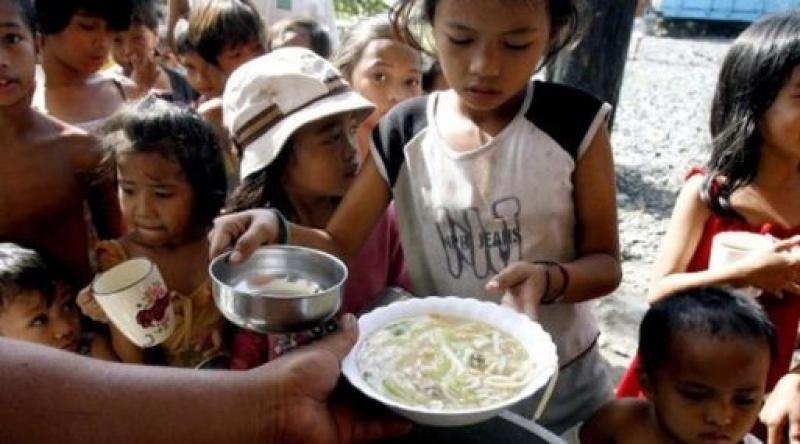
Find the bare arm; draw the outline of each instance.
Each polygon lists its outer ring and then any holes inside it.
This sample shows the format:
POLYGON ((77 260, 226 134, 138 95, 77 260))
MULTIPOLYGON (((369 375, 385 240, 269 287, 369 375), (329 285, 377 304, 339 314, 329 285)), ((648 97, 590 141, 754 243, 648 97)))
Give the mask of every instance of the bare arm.
POLYGON ((486 285, 486 290, 497 295, 503 295, 502 303, 510 306, 534 319, 538 317, 539 304, 555 297, 560 302, 576 303, 606 295, 617 287, 621 279, 617 226, 615 181, 612 155, 605 126, 595 137, 576 167, 574 178, 575 189, 574 196, 576 216, 576 238, 577 258, 572 262, 560 264, 565 270, 569 280, 553 266, 539 263, 517 262, 510 265, 503 270, 486 285))
MULTIPOLYGON (((348 260, 359 251, 386 209, 391 199, 389 187, 380 175, 370 156, 356 180, 340 204, 325 230, 308 228, 293 224, 289 224, 290 243, 311 247, 326 251, 348 260)), ((214 228, 209 235, 210 243, 209 251, 211 258, 221 253, 232 245, 235 251, 231 256, 231 261, 236 263, 247 257, 261 245, 275 242, 278 235, 278 220, 272 212, 258 209, 223 216, 215 219, 214 228)))
MULTIPOLYGON (((607 295, 618 287, 622 275, 620 263, 617 219, 615 178, 613 160, 607 129, 603 126, 596 135, 585 153, 578 162, 574 176, 576 220, 576 241, 578 256, 576 260, 563 265, 569 273, 570 281, 561 300, 563 302, 580 302, 607 295)), ((560 273, 552 273, 557 281, 553 285, 563 286, 560 273)))
POLYGON ((103 173, 102 169, 103 153, 97 140, 93 136, 83 135, 71 139, 76 142, 73 147, 73 157, 75 164, 76 173, 80 176, 86 187, 86 200, 88 204, 92 219, 100 239, 111 239, 120 237, 125 232, 117 195, 116 183, 112 175, 103 173))
POLYGON ((166 34, 167 42, 170 47, 174 47, 174 33, 176 25, 179 19, 188 17, 190 10, 190 8, 188 0, 169 0, 169 5, 167 20, 167 32, 166 34))
POLYGON ((277 443, 287 444, 311 442, 323 444, 353 443, 400 435, 408 430, 407 424, 376 415, 374 406, 370 410, 356 411, 348 405, 329 401, 329 397, 339 378, 339 363, 356 341, 358 333, 355 318, 347 316, 339 332, 254 370, 243 372, 197 371, 171 368, 136 366, 99 361, 28 343, 0 338, 0 417, 4 418, 0 432, 0 442, 46 442, 75 443, 92 442, 137 443, 214 442, 277 443))
POLYGON ((717 269, 692 272, 685 272, 701 238, 710 211, 700 197, 700 193, 703 179, 698 175, 687 181, 677 200, 667 233, 662 242, 654 268, 653 281, 648 296, 650 303, 654 302, 676 292, 699 286, 720 285, 732 285, 736 287, 753 285, 775 293, 783 291, 798 293, 800 289, 794 281, 792 269, 796 269, 800 260, 797 251, 791 251, 800 242, 800 238, 792 238, 776 244, 774 250, 717 269))

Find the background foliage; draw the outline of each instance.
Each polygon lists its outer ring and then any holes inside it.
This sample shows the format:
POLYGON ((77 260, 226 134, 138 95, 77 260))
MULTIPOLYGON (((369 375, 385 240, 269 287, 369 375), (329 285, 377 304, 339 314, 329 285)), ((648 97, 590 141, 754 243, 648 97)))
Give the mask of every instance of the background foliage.
POLYGON ((371 15, 388 10, 388 6, 384 0, 334 0, 334 4, 337 15, 341 17, 362 17, 371 15))

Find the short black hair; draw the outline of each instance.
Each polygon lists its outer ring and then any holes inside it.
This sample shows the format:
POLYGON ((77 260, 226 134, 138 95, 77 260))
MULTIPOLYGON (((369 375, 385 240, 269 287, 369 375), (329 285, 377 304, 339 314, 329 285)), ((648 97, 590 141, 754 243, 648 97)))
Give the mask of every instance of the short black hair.
POLYGON ((55 294, 57 273, 45 259, 42 255, 35 251, 13 243, 0 243, 0 309, 4 308, 22 293, 33 292, 40 293, 47 305, 51 304, 55 294))
POLYGON ((253 42, 265 49, 265 29, 260 15, 249 0, 215 0, 206 2, 200 7, 192 11, 189 17, 189 40, 198 53, 204 60, 213 65, 218 66, 218 57, 228 46, 238 46, 253 42))
POLYGON ((139 153, 157 153, 179 165, 193 190, 195 199, 192 221, 195 226, 205 228, 209 227, 224 205, 227 189, 227 180, 223 161, 222 148, 215 131, 203 118, 190 108, 171 103, 154 95, 150 95, 137 103, 127 106, 112 117, 104 127, 103 145, 113 160, 119 154, 134 152, 139 153))
POLYGON ((774 328, 767 316, 758 304, 746 296, 719 287, 700 287, 674 294, 653 304, 645 315, 640 327, 639 340, 639 353, 643 370, 649 377, 654 377, 658 369, 671 359, 668 352, 676 336, 680 334, 698 335, 718 339, 745 339, 761 342, 768 347, 772 356, 776 355, 776 344, 774 328))
POLYGON ((154 0, 132 0, 132 9, 130 21, 130 25, 142 25, 154 32, 157 32, 159 24, 159 16, 157 7, 154 0))
POLYGON ((17 8, 24 23, 29 29, 33 33, 38 30, 38 22, 35 9, 31 0, 7 0, 17 8))
POLYGON ((332 44, 330 36, 326 30, 322 27, 318 21, 308 17, 290 17, 279 21, 272 25, 268 32, 269 36, 268 49, 273 50, 272 42, 276 36, 279 36, 287 30, 299 28, 303 30, 308 34, 312 51, 321 57, 327 59, 331 56, 332 50, 332 44))
POLYGON ((35 7, 39 25, 39 30, 44 34, 56 34, 62 32, 69 24, 74 15, 80 13, 105 20, 109 29, 113 31, 121 31, 129 28, 132 8, 131 0, 35 0, 35 7))

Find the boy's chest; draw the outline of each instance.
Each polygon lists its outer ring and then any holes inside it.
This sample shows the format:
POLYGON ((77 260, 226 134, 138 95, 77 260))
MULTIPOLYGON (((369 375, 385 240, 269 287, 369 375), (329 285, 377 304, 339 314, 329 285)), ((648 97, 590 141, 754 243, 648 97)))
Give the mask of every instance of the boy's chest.
POLYGON ((57 153, 51 153, 52 155, 33 158, 17 158, 0 154, 0 233, 34 229, 46 225, 55 226, 66 217, 71 217, 82 212, 83 190, 72 168, 68 158, 57 153))

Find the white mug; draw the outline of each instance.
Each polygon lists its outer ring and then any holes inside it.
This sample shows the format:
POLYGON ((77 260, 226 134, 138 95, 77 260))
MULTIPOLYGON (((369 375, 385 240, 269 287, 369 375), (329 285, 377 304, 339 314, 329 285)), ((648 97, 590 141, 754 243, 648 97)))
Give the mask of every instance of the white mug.
POLYGON ((168 291, 156 265, 147 259, 137 258, 121 263, 102 274, 91 284, 95 298, 110 320, 127 338, 139 347, 152 347, 165 341, 172 333, 175 326, 173 310, 168 291))
MULTIPOLYGON (((770 249, 775 242, 771 236, 748 232, 731 231, 719 233, 713 237, 709 263, 709 269, 716 269, 730 264, 770 249)), ((747 287, 739 290, 748 296, 755 297, 761 294, 761 290, 753 287, 747 287)))

